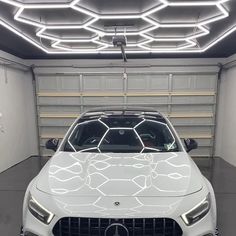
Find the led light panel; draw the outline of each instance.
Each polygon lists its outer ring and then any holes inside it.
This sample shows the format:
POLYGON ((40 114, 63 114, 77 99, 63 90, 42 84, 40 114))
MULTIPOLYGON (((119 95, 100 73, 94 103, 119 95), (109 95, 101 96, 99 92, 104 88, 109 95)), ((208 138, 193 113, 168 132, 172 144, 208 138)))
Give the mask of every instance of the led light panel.
POLYGON ((133 14, 105 14, 97 13, 89 9, 80 6, 80 0, 75 0, 70 3, 37 3, 33 4, 21 3, 15 0, 0 0, 0 4, 3 2, 16 8, 16 12, 13 17, 15 21, 35 27, 36 34, 32 35, 22 33, 21 29, 13 27, 9 22, 0 19, 0 24, 25 40, 49 54, 80 54, 89 53, 93 54, 102 53, 116 54, 121 52, 114 48, 112 42, 103 41, 104 36, 125 35, 128 40, 126 51, 128 53, 183 53, 199 53, 204 52, 225 38, 236 30, 236 26, 233 26, 220 35, 220 37, 212 39, 208 44, 199 47, 198 39, 211 34, 209 29, 209 25, 228 17, 229 13, 223 4, 231 0, 215 0, 207 1, 203 0, 195 1, 190 1, 156 0, 156 6, 144 12, 133 14), (180 7, 195 8, 200 6, 217 8, 219 14, 215 14, 215 17, 210 16, 202 21, 197 21, 194 23, 184 22, 178 23, 166 22, 160 22, 151 15, 169 7, 176 8, 180 7), (37 22, 34 19, 23 17, 24 9, 34 9, 38 10, 49 9, 72 9, 77 12, 87 15, 90 19, 86 22, 82 24, 55 24, 49 24, 45 21, 37 22), (122 31, 120 30, 115 31, 97 28, 97 22, 104 20, 122 21, 129 20, 137 20, 138 19, 142 21, 149 26, 140 30, 128 29, 122 31), (47 30, 56 30, 60 32, 60 30, 78 30, 80 29, 86 30, 89 34, 93 33, 94 37, 82 37, 78 33, 78 37, 65 37, 50 35, 46 34, 47 30), (162 28, 179 30, 189 28, 193 33, 189 35, 184 35, 180 37, 179 35, 173 36, 173 35, 162 37, 156 37, 151 34, 152 31, 162 29, 162 28), (91 48, 72 48, 69 43, 87 43, 91 44, 91 48), (149 45, 153 42, 166 42, 167 46, 155 48, 149 45), (41 43, 41 38, 51 41, 50 46, 43 46, 41 43), (135 42, 128 39, 132 36, 138 37, 142 39, 135 42), (178 46, 168 46, 172 42, 178 46), (35 36, 39 39, 35 41, 35 36))

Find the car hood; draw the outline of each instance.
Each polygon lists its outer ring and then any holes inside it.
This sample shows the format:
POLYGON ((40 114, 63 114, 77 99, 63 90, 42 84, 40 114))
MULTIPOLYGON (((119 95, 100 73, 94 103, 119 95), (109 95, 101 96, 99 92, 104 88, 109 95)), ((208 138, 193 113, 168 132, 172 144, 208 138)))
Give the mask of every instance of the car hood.
POLYGON ((163 153, 145 153, 141 154, 133 153, 113 153, 109 154, 95 153, 75 153, 57 152, 54 156, 44 167, 38 175, 36 184, 38 190, 53 195, 60 195, 84 197, 89 197, 104 196, 108 197, 121 196, 150 197, 154 196, 165 197, 175 197, 189 195, 202 189, 202 175, 187 153, 183 152, 171 153, 173 152, 163 153))

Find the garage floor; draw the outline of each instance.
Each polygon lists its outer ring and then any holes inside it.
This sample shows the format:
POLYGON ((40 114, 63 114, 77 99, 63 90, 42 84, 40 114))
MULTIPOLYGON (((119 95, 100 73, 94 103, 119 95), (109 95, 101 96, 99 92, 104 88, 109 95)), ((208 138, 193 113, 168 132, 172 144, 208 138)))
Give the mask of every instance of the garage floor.
MULTIPOLYGON (((11 236, 19 235, 21 223, 22 202, 26 188, 31 179, 39 172, 45 161, 40 161, 40 158, 36 157, 32 157, 21 163, 0 174, 0 235, 11 236)), ((195 159, 200 168, 205 176, 210 179, 213 184, 216 193, 218 208, 218 225, 221 236, 235 236, 235 232, 234 228, 236 216, 236 168, 227 163, 221 159, 217 157, 210 166, 210 162, 202 159, 195 159)))

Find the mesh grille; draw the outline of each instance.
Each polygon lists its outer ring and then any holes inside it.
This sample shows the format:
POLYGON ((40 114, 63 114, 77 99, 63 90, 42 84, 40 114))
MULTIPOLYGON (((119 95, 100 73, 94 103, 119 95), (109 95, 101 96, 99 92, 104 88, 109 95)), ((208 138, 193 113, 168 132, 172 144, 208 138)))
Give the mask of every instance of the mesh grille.
POLYGON ((182 231, 180 227, 177 222, 171 219, 167 218, 159 218, 137 219, 116 219, 94 218, 87 218, 67 217, 59 220, 53 228, 53 232, 54 236, 182 236, 182 231))

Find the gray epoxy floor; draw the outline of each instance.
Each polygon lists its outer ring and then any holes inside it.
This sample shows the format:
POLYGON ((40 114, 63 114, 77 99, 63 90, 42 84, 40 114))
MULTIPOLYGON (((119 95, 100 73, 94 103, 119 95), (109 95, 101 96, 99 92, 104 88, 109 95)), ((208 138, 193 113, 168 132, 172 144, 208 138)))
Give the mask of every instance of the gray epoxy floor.
MULTIPOLYGON (((21 224, 21 216, 24 193, 29 182, 40 170, 46 161, 42 161, 39 157, 32 157, 21 163, 0 174, 0 236, 18 236, 21 224)), ((212 183, 215 190, 217 200, 218 212, 218 225, 221 236, 235 236, 236 234, 234 228, 236 221, 236 168, 219 158, 217 158, 211 163, 203 159, 195 159, 202 172, 212 183)))

